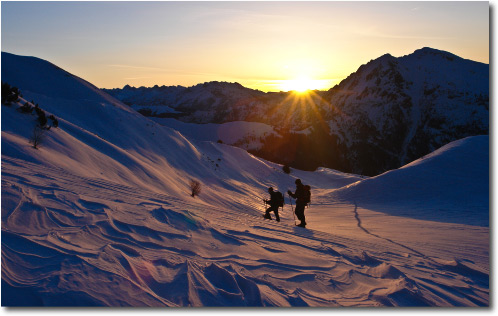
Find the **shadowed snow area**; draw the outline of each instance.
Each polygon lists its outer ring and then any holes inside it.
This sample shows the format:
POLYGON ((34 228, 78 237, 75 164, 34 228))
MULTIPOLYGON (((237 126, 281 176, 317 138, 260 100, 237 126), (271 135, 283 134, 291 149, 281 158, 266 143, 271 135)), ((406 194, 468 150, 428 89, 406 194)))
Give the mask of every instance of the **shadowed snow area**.
POLYGON ((42 109, 58 118, 60 127, 50 129, 39 149, 34 149, 28 141, 36 121, 35 114, 21 114, 17 104, 2 107, 2 306, 413 306, 489 306, 489 267, 488 136, 472 137, 453 143, 414 163, 371 179, 322 168, 314 172, 293 171, 289 174, 282 173, 282 166, 257 158, 241 149, 221 144, 190 140, 178 132, 148 119, 84 81, 43 60, 2 53, 2 80, 21 89, 22 102, 34 100, 42 109), (312 187, 312 205, 306 211, 307 229, 296 227, 287 195, 280 222, 263 220, 263 198, 268 198, 267 187, 272 186, 283 192, 293 188, 296 177, 312 187), (189 189, 190 178, 197 180, 203 185, 200 195, 192 199, 189 189))
POLYGON ((403 167, 363 181, 355 183, 335 191, 331 194, 331 198, 348 201, 355 201, 358 205, 393 215, 410 217, 434 221, 449 222, 489 227, 489 136, 475 136, 453 142, 420 159, 413 162, 403 167))

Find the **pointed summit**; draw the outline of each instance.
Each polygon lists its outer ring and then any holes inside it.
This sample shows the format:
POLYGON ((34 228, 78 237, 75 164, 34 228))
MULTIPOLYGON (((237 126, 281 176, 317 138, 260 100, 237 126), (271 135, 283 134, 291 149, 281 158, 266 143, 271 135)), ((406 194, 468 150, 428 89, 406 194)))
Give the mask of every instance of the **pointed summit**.
POLYGON ((402 57, 400 58, 412 56, 414 57, 421 58, 427 56, 437 56, 442 57, 448 60, 452 61, 456 59, 462 59, 462 58, 449 52, 432 48, 428 47, 423 47, 423 48, 415 50, 413 53, 402 57))

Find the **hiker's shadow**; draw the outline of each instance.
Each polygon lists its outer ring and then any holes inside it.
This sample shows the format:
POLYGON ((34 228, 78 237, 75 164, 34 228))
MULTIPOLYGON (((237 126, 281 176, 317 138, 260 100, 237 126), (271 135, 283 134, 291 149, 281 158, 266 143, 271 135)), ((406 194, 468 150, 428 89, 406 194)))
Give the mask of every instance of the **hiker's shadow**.
POLYGON ((309 237, 313 237, 314 235, 314 234, 313 230, 306 228, 295 226, 293 229, 297 236, 298 235, 309 237))

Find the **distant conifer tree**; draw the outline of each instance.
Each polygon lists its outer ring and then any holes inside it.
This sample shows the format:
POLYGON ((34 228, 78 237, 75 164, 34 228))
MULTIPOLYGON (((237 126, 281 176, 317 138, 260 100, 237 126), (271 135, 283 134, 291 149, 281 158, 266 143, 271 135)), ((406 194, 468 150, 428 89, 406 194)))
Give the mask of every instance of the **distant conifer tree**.
POLYGON ((20 111, 23 113, 32 113, 33 109, 33 108, 29 102, 25 102, 23 106, 20 107, 20 111))
POLYGON ((35 107, 35 109, 38 115, 38 120, 40 127, 44 127, 47 123, 47 119, 44 111, 39 108, 40 107, 35 107))
POLYGON ((8 83, 2 82, 1 85, 1 100, 2 104, 9 105, 13 102, 17 102, 19 99, 20 92, 18 88, 16 87, 11 87, 8 83))
POLYGON ((289 166, 290 165, 285 164, 282 169, 283 169, 284 173, 289 174, 290 174, 291 170, 289 166))
POLYGON ((55 117, 54 115, 50 115, 49 118, 50 119, 52 120, 52 126, 57 128, 58 126, 58 121, 55 117))

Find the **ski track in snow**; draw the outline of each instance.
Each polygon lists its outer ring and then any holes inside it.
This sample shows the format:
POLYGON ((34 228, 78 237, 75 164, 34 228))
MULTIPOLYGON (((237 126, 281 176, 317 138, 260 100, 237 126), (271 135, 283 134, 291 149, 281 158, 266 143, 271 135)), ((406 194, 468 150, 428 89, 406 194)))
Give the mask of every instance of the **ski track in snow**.
POLYGON ((358 228, 359 228, 365 232, 365 233, 377 238, 382 239, 383 239, 389 242, 405 248, 410 251, 417 254, 422 257, 433 262, 435 262, 433 259, 414 249, 400 243, 394 241, 388 238, 383 237, 376 234, 372 233, 362 226, 361 220, 358 211, 358 207, 356 201, 354 204, 354 208, 353 213, 354 211, 354 216, 357 221, 358 228))

